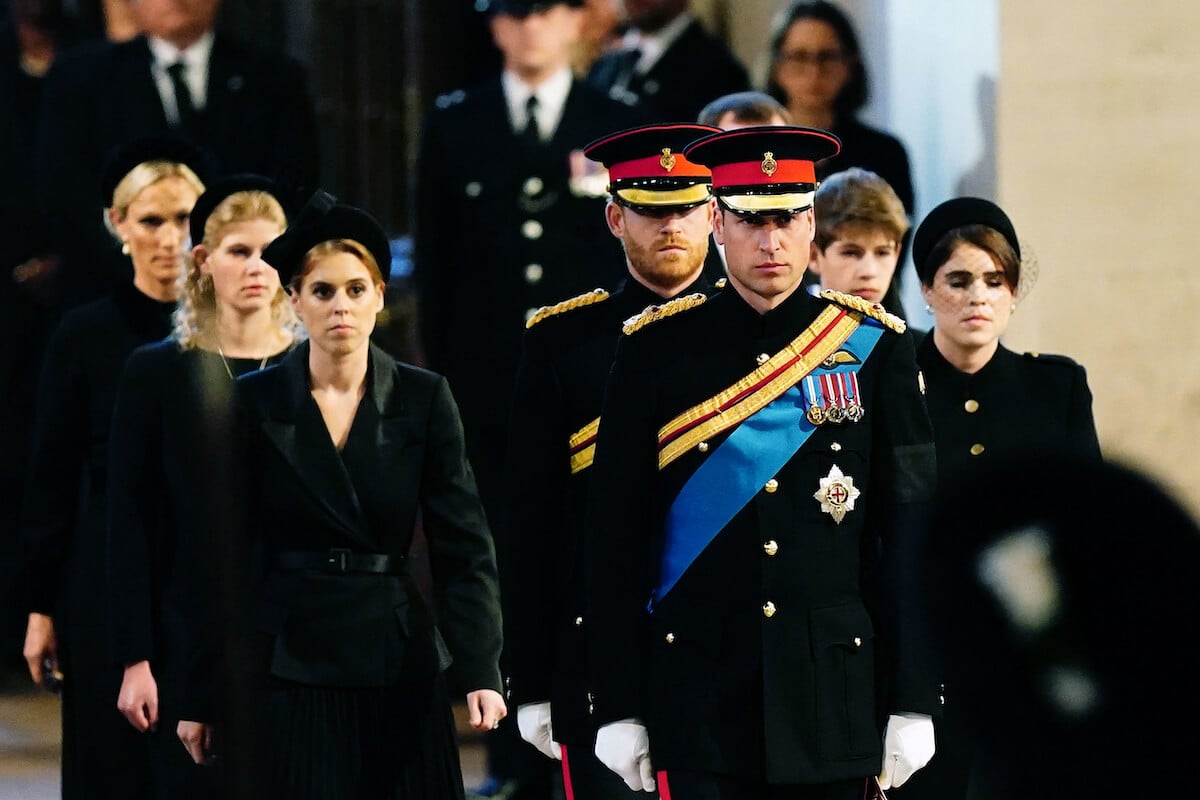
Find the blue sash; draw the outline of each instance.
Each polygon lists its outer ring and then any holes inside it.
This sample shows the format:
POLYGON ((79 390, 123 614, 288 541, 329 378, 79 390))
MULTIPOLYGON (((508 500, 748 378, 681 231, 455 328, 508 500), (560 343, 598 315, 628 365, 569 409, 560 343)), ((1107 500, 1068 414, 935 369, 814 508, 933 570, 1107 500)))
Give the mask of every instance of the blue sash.
MULTIPOLYGON (((717 535, 762 489, 765 483, 779 472, 804 444, 816 428, 806 417, 807 403, 799 381, 782 395, 742 422, 701 465, 682 488, 667 513, 658 584, 652 594, 648 609, 652 611, 717 535)), ((865 318, 843 345, 864 363, 882 335, 882 325, 865 318)), ((845 364, 826 371, 832 373, 856 371, 860 364, 845 364)))

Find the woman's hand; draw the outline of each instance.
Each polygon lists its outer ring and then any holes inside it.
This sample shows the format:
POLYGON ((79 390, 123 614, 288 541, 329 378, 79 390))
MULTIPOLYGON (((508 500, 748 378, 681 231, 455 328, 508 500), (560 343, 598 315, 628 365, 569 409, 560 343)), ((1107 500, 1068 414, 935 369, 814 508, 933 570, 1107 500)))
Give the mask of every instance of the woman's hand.
POLYGON ((178 723, 176 732, 178 737, 196 764, 201 765, 208 765, 212 759, 212 748, 213 726, 205 723, 183 720, 178 723))
POLYGON ((154 728, 158 722, 158 696, 157 685, 147 660, 126 666, 118 698, 117 707, 130 723, 140 732, 145 732, 154 728))
POLYGON ((498 727, 499 723, 507 714, 506 704, 499 693, 490 689, 479 689, 467 694, 467 706, 469 714, 469 721, 472 727, 483 730, 490 730, 498 727))
POLYGON ((37 613, 29 613, 26 636, 23 649, 23 655, 27 663, 31 676, 36 684, 43 685, 46 677, 44 663, 51 672, 61 678, 58 665, 56 636, 52 617, 37 613))

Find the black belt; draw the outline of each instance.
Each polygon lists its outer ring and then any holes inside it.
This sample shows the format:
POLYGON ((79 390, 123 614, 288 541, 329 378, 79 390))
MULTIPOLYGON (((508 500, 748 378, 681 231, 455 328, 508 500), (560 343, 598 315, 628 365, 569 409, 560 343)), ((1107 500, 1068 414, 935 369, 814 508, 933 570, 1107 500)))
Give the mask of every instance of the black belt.
POLYGON ((344 548, 332 548, 326 552, 282 552, 277 555, 275 561, 277 567, 283 570, 314 570, 335 573, 357 572, 362 573, 395 574, 405 559, 388 554, 356 553, 344 548))

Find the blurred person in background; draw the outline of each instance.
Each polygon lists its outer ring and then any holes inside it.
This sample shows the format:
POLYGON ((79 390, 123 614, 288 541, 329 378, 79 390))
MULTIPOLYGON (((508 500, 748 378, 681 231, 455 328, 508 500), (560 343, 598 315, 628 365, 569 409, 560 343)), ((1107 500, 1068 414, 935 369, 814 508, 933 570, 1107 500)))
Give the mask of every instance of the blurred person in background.
POLYGON ((33 453, 28 469, 22 526, 28 578, 28 621, 24 652, 34 682, 48 684, 61 677, 63 700, 62 786, 64 798, 136 798, 148 796, 150 770, 147 743, 121 719, 116 707, 122 668, 113 661, 105 546, 108 505, 108 456, 110 428, 119 379, 126 359, 136 347, 167 336, 180 287, 191 210, 203 189, 208 160, 203 152, 175 137, 166 136, 132 141, 111 155, 100 182, 106 219, 132 266, 132 276, 106 296, 66 314, 49 343, 39 385, 33 453))
POLYGON ((613 98, 642 103, 651 111, 658 122, 683 122, 696 119, 701 108, 714 97, 751 88, 747 71, 725 43, 708 32, 690 11, 690 0, 622 0, 626 16, 626 31, 620 45, 598 59, 588 73, 588 83, 613 98))
POLYGON ((106 151, 143 135, 170 131, 185 137, 211 152, 221 173, 254 172, 293 185, 315 185, 317 170, 317 138, 314 108, 303 69, 295 60, 214 29, 220 0, 129 0, 128 7, 143 34, 126 41, 97 44, 75 50, 58 58, 46 77, 35 163, 38 206, 55 233, 50 247, 60 258, 62 302, 68 307, 98 296, 123 279, 122 264, 93 216, 92 191, 106 151))

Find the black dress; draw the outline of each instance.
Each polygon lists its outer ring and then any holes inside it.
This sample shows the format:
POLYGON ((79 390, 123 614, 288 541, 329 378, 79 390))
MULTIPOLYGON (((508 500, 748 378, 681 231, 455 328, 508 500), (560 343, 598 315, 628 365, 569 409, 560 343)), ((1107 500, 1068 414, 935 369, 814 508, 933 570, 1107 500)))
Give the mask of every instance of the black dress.
MULTIPOLYGON (((942 356, 931 332, 918 344, 917 357, 926 388, 926 402, 933 428, 937 457, 939 494, 955 493, 955 486, 975 479, 987 464, 1064 455, 1100 461, 1101 455, 1092 413, 1092 397, 1083 367, 1065 356, 1014 353, 1001 345, 984 367, 972 375, 958 370, 942 356)), ((900 800, 961 800, 965 795, 971 767, 971 747, 966 738, 969 728, 957 699, 953 678, 947 678, 943 694, 945 704, 941 718, 935 720, 936 751, 932 761, 901 788, 888 794, 900 800)), ((1008 492, 1035 491, 1035 487, 995 487, 998 504, 1008 492)))
POLYGON ((278 360, 227 358, 205 350, 182 350, 173 339, 140 347, 129 357, 118 389, 111 434, 108 567, 112 592, 114 655, 118 665, 149 660, 159 691, 159 725, 151 736, 155 794, 163 798, 217 797, 217 769, 196 766, 175 733, 179 720, 218 722, 216 644, 221 633, 215 620, 223 589, 217 584, 220 568, 212 559, 216 551, 216 532, 234 524, 232 455, 232 378, 278 360))
POLYGON ((63 696, 63 798, 134 798, 143 796, 148 770, 146 742, 115 709, 123 672, 112 656, 105 555, 109 431, 119 377, 128 355, 138 346, 167 336, 174 304, 154 301, 127 282, 109 296, 71 311, 62 321, 48 347, 40 384, 34 442, 22 524, 30 584, 28 610, 53 616, 65 680, 63 696))
POLYGON ((248 485, 253 487, 249 533, 257 550, 252 607, 246 611, 253 628, 246 663, 253 679, 249 720, 261 724, 260 774, 270 795, 291 798, 462 798, 463 787, 443 670, 451 666, 456 687, 499 690, 500 614, 493 544, 465 455, 461 423, 445 378, 394 360, 372 345, 366 386, 342 451, 336 450, 309 388, 309 345, 297 348, 278 365, 239 381, 247 438, 248 485), (434 586, 436 617, 404 567, 419 512, 428 542, 434 586))

